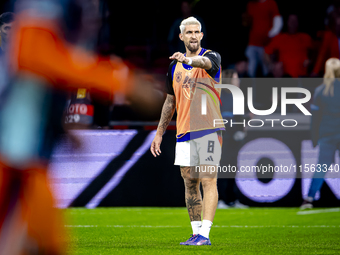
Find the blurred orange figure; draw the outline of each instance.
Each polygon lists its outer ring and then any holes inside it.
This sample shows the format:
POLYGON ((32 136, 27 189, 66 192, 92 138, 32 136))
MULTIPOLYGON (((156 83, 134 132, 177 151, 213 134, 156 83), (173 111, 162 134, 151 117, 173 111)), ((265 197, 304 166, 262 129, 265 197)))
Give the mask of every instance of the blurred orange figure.
POLYGON ((63 131, 62 124, 62 117, 66 99, 65 92, 72 88, 94 88, 107 93, 115 91, 123 91, 133 80, 130 70, 122 61, 96 56, 74 46, 65 39, 65 18, 73 15, 70 11, 71 6, 77 6, 81 10, 96 10, 90 6, 96 1, 58 0, 23 0, 17 2, 17 9, 16 20, 6 54, 3 59, 6 69, 2 71, 6 77, 6 82, 0 98, 0 253, 8 255, 15 254, 66 254, 65 242, 65 234, 63 229, 64 225, 60 212, 54 206, 54 200, 47 180, 47 167, 51 154, 54 142, 63 131))

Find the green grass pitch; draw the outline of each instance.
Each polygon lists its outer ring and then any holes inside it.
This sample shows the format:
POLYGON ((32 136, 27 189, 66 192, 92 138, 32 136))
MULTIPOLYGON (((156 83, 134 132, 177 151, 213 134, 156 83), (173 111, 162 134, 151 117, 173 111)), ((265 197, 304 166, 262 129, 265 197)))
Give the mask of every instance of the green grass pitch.
POLYGON ((191 232, 191 227, 186 208, 100 208, 98 209, 65 209, 65 215, 67 220, 66 225, 68 236, 68 250, 70 254, 89 254, 93 255, 110 254, 239 254, 340 254, 340 208, 320 208, 302 212, 295 208, 262 208, 240 209, 218 209, 210 235, 212 246, 182 246, 178 244, 188 239, 191 232))

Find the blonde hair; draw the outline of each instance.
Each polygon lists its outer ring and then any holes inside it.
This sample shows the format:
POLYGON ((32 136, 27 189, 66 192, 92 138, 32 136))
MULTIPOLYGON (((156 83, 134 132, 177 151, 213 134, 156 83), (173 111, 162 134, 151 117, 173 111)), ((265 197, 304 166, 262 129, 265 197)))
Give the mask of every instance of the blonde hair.
POLYGON ((180 25, 179 27, 182 34, 184 33, 185 27, 185 26, 190 25, 199 25, 199 29, 201 32, 201 24, 196 18, 191 16, 191 17, 188 18, 183 20, 180 25))
POLYGON ((340 60, 336 58, 331 58, 326 61, 325 66, 324 82, 325 86, 323 93, 326 96, 333 96, 334 94, 334 84, 335 78, 340 78, 340 60))

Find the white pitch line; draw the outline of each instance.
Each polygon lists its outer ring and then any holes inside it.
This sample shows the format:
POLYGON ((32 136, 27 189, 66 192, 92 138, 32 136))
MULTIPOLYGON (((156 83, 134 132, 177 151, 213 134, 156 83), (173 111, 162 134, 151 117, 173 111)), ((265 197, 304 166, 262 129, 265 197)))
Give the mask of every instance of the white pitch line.
POLYGON ((297 212, 298 215, 302 215, 315 214, 323 213, 334 212, 339 212, 340 210, 340 208, 332 208, 330 209, 323 209, 317 210, 301 211, 297 212))
MULTIPOLYGON (((340 225, 300 225, 302 226, 296 225, 216 225, 211 227, 224 228, 340 228, 340 225)), ((162 226, 140 225, 65 225, 65 227, 72 228, 178 228, 187 227, 189 226, 185 226, 167 225, 162 226)))
POLYGON ((137 227, 142 228, 173 228, 184 227, 182 226, 175 226, 171 225, 165 226, 160 226, 142 225, 65 225, 65 227, 74 228, 133 228, 137 227))

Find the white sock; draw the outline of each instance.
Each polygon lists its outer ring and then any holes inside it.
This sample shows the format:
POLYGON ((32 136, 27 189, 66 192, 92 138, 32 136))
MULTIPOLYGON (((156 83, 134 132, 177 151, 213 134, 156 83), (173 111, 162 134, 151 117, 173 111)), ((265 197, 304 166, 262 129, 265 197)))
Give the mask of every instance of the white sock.
POLYGON ((196 235, 198 234, 200 229, 202 225, 202 222, 200 221, 192 221, 191 224, 194 236, 195 235, 196 235))
POLYGON ((207 238, 209 238, 209 235, 211 227, 213 223, 211 221, 207 220, 203 220, 203 222, 199 232, 199 234, 207 238))

